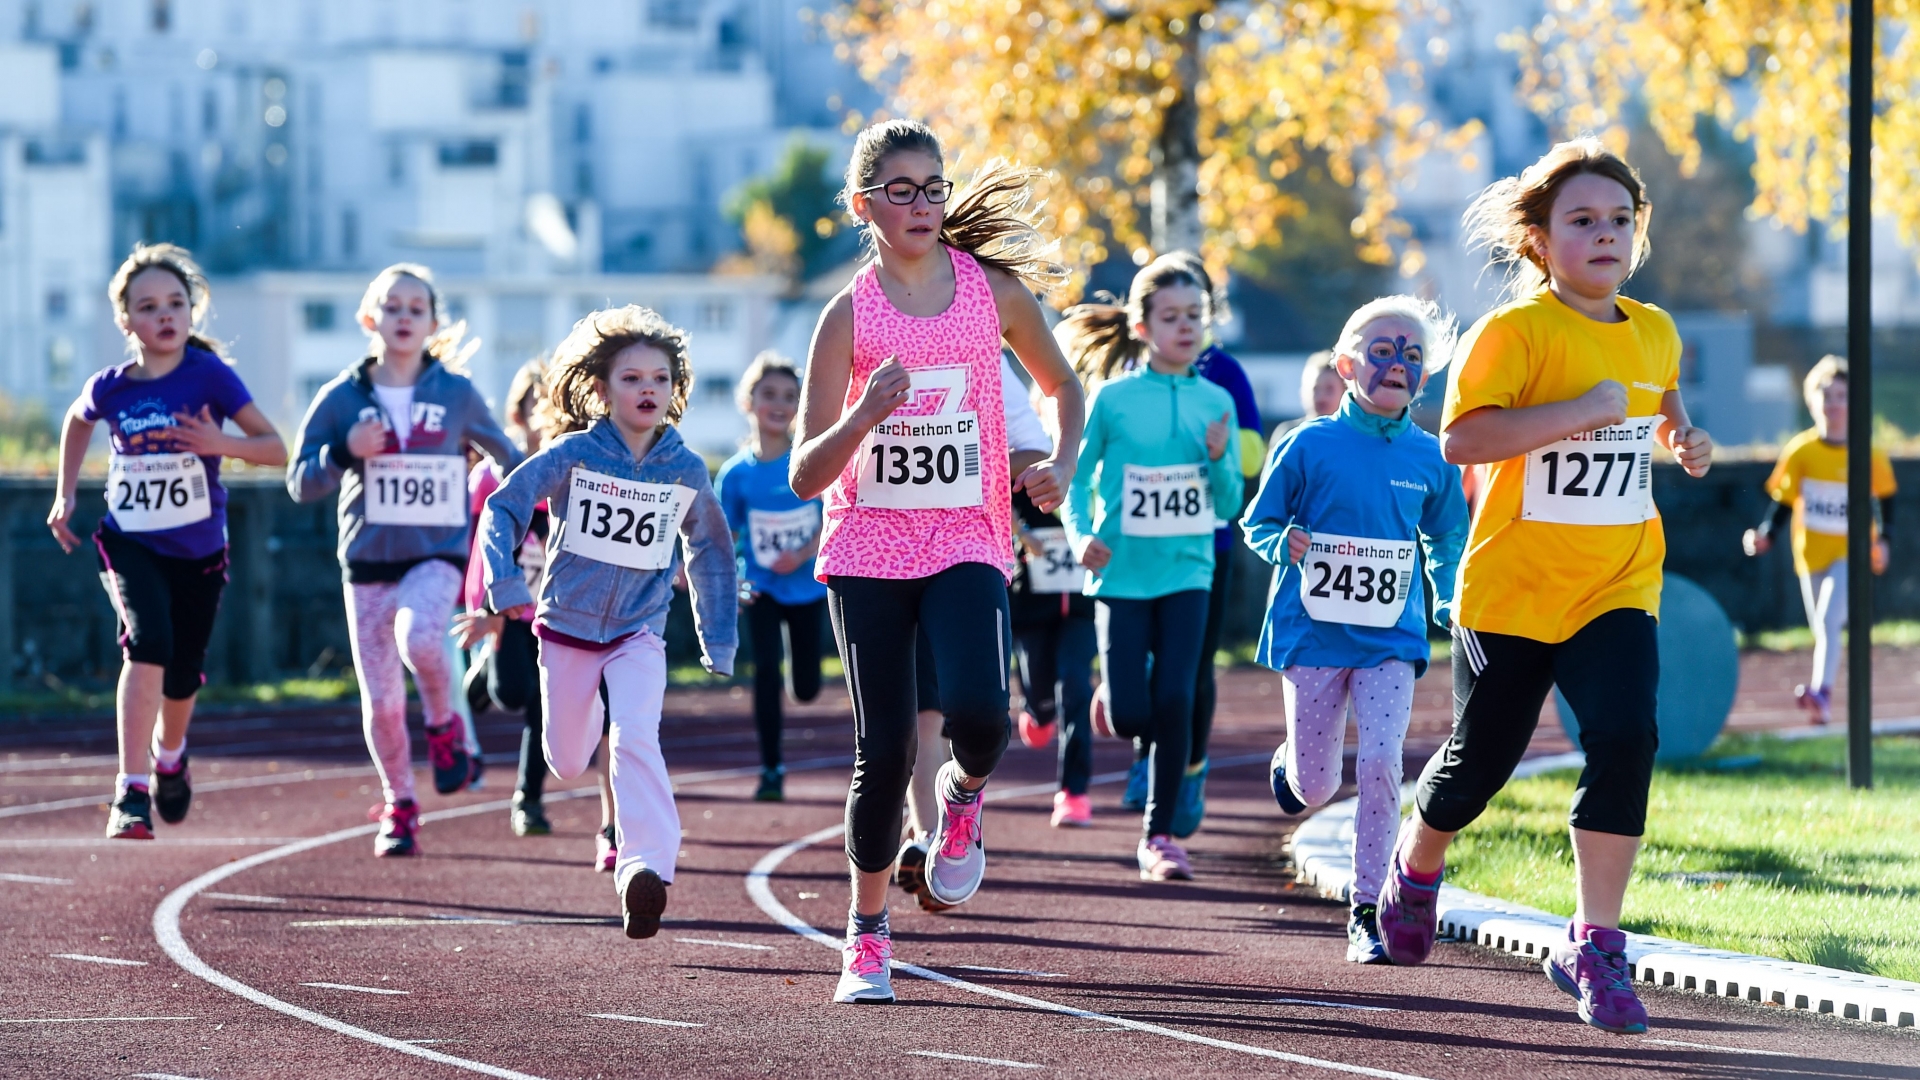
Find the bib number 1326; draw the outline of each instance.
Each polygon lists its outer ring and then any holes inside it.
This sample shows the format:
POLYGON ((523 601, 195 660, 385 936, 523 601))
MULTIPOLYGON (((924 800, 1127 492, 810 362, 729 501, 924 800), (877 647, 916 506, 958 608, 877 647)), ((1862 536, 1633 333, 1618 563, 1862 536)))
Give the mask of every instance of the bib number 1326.
POLYGON ((681 515, 695 493, 683 485, 630 481, 577 468, 572 472, 567 519, 560 549, 583 557, 633 569, 660 570, 670 565, 681 515))

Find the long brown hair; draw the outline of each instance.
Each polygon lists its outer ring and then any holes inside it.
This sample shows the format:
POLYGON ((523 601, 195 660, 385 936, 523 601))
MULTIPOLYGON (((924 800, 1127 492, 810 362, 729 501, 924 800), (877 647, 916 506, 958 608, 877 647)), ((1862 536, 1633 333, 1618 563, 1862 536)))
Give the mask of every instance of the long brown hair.
POLYGON ((1532 294, 1548 281, 1544 254, 1536 249, 1528 231, 1531 225, 1550 230, 1552 204, 1561 186, 1577 175, 1595 175, 1618 182, 1629 194, 1634 209, 1635 231, 1628 275, 1642 266, 1650 251, 1648 227, 1652 207, 1638 172, 1596 138, 1588 135, 1559 143, 1517 177, 1508 177, 1492 183, 1475 198, 1462 217, 1470 248, 1486 248, 1492 262, 1505 265, 1507 280, 1502 300, 1516 300, 1532 294))
MULTIPOLYGON (((1057 245, 1042 233, 1032 195, 1033 183, 1044 171, 994 157, 977 170, 944 211, 939 240, 1044 292, 1066 281, 1068 270, 1050 257, 1057 245)), ((885 160, 891 154, 908 151, 925 153, 944 164, 944 152, 934 131, 918 120, 894 119, 874 123, 861 131, 850 156, 840 201, 851 212, 853 194, 878 183, 885 160)))
POLYGON ((654 311, 634 304, 619 308, 598 310, 581 318, 555 350, 546 375, 548 432, 551 437, 584 429, 607 412, 594 384, 607 378, 613 357, 633 344, 652 346, 668 358, 673 389, 664 421, 675 424, 685 412, 693 381, 688 334, 654 311))
MULTIPOLYGON (((178 279, 187 294, 190 310, 190 320, 186 345, 224 356, 223 345, 205 331, 204 324, 211 305, 210 288, 203 272, 188 250, 177 245, 164 243, 137 244, 110 279, 107 292, 117 321, 124 322, 129 318, 128 295, 133 279, 146 270, 155 269, 166 271, 178 279)), ((128 331, 129 350, 138 349, 137 339, 128 331)))
POLYGON ((1172 252, 1155 259, 1134 276, 1125 302, 1106 293, 1094 302, 1069 308, 1054 334, 1083 384, 1091 387, 1137 365, 1147 345, 1133 334, 1132 325, 1148 321, 1154 294, 1170 286, 1187 285, 1200 289, 1212 310, 1211 281, 1199 267, 1197 257, 1187 252, 1172 252))

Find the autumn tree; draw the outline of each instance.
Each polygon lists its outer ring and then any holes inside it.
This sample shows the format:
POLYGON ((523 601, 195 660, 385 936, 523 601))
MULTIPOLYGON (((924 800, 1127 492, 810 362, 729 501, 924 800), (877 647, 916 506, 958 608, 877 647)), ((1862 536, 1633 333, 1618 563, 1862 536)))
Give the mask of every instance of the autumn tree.
POLYGON ((1199 248, 1216 269, 1226 269, 1232 252, 1280 241, 1283 223, 1305 209, 1283 182, 1312 156, 1339 183, 1357 190, 1359 206, 1347 227, 1362 256, 1375 263, 1390 263, 1405 232, 1393 219, 1393 184, 1412 160, 1445 141, 1462 141, 1472 130, 1445 131, 1404 91, 1418 88, 1422 69, 1401 47, 1403 32, 1415 20, 1446 15, 1418 0, 1238 0, 852 0, 825 21, 866 77, 887 89, 891 111, 932 123, 964 166, 1001 155, 1053 170, 1041 193, 1064 244, 1063 258, 1083 271, 1107 258, 1109 238, 1138 261, 1166 249, 1199 248))
POLYGON ((796 284, 851 256, 854 248, 835 201, 841 180, 828 169, 831 162, 828 150, 798 139, 789 145, 771 172, 749 181, 729 194, 722 211, 741 230, 746 252, 722 263, 721 272, 755 272, 787 277, 796 284))

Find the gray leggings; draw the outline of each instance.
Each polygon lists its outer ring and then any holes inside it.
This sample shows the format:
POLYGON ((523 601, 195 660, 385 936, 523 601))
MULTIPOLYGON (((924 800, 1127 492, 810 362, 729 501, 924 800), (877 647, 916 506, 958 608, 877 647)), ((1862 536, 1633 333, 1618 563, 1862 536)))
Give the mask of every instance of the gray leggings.
POLYGON ((1840 654, 1840 636, 1848 618, 1848 563, 1843 557, 1829 565, 1826 569, 1799 576, 1802 596, 1814 641, 1813 657, 1809 688, 1816 691, 1831 688, 1835 681, 1840 654))

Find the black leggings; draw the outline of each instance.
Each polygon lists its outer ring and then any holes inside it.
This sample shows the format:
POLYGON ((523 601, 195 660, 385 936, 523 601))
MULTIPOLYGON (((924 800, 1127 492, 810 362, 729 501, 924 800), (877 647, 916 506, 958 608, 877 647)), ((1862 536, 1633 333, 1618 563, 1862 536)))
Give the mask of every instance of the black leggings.
POLYGON ((782 693, 790 691, 797 702, 810 702, 817 697, 821 684, 822 625, 826 603, 825 599, 801 605, 784 605, 763 594, 757 595, 747 611, 754 666, 754 717, 763 769, 774 769, 782 765, 783 711, 782 693), (782 653, 788 658, 786 679, 782 674, 782 653))
POLYGON ((1201 651, 1195 684, 1191 745, 1188 764, 1194 766, 1206 760, 1217 697, 1214 657, 1218 649, 1231 580, 1232 551, 1216 551, 1207 613, 1201 638, 1201 651))
POLYGON ((1061 788, 1075 795, 1085 795, 1089 788, 1092 765, 1092 746, 1089 713, 1093 690, 1091 676, 1098 636, 1092 617, 1067 615, 1046 623, 1029 623, 1016 628, 1017 660, 1029 711, 1043 724, 1060 721, 1059 780, 1061 788))
POLYGON ((126 661, 163 667, 162 691, 166 699, 178 701, 194 698, 205 682, 203 671, 208 646, 227 577, 228 556, 225 549, 197 560, 160 555, 136 540, 102 525, 93 534, 101 579, 119 618, 119 641, 126 661))
POLYGON ((486 661, 486 692, 497 707, 507 711, 524 711, 525 726, 522 733, 516 789, 528 800, 538 802, 542 797, 548 772, 542 746, 543 709, 539 683, 538 644, 530 623, 508 618, 486 661))
POLYGON ((1147 836, 1169 834, 1176 802, 1189 757, 1196 667, 1200 660, 1200 643, 1210 598, 1206 590, 1188 590, 1150 599, 1096 599, 1096 617, 1103 673, 1108 689, 1107 711, 1117 735, 1143 739, 1150 745, 1145 830, 1147 836))
POLYGON ((997 765, 1009 740, 1008 689, 1009 620, 1005 579, 996 567, 968 561, 921 579, 888 579, 836 576, 829 579, 829 610, 852 697, 856 721, 856 757, 846 813, 847 853, 855 867, 868 874, 887 870, 897 855, 905 797, 917 745, 916 628, 924 628, 933 656, 947 730, 956 764, 968 777, 985 778, 997 765))
POLYGON ((1476 819, 1508 780, 1529 745, 1547 695, 1556 683, 1576 716, 1580 745, 1587 758, 1572 805, 1569 823, 1576 829, 1634 837, 1644 833, 1649 788, 1658 738, 1656 717, 1659 659, 1656 622, 1651 614, 1637 609, 1617 609, 1597 616, 1564 642, 1552 644, 1522 637, 1454 629, 1453 658, 1455 717, 1451 739, 1430 759, 1419 781, 1416 800, 1423 821, 1442 832, 1458 832, 1476 819))

